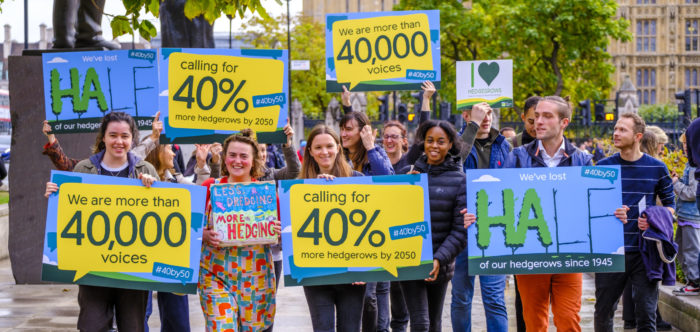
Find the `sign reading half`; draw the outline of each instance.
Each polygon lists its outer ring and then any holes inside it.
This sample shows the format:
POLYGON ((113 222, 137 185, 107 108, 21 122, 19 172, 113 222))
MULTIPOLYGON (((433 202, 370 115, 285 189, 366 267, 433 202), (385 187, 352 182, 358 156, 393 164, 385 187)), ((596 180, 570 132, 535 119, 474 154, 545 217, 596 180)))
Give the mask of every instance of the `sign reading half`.
POLYGON ((45 113, 54 133, 66 133, 93 132, 98 130, 103 117, 107 112, 116 111, 128 113, 136 120, 139 129, 150 129, 153 116, 158 110, 158 83, 157 50, 120 50, 112 51, 45 53, 42 56, 44 87, 45 113))

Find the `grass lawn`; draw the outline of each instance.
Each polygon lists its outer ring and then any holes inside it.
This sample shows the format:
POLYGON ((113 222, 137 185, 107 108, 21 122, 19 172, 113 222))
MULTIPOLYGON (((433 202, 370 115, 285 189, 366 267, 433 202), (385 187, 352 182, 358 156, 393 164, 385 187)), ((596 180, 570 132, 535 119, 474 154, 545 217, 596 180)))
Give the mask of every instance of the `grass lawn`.
POLYGON ((1 191, 0 194, 0 204, 7 204, 9 201, 9 192, 3 191, 1 191))

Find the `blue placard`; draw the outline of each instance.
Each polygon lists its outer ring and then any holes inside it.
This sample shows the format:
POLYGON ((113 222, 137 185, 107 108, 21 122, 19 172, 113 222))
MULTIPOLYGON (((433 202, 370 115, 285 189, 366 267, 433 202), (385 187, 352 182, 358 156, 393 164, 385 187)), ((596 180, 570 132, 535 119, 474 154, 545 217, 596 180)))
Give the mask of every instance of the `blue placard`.
POLYGON ((342 85, 352 91, 373 91, 420 90, 423 81, 430 80, 439 90, 441 79, 440 27, 440 10, 416 11, 362 12, 326 14, 326 92, 343 92, 342 85))
POLYGON ((44 53, 42 57, 44 85, 45 115, 55 133, 93 132, 98 130, 103 116, 110 111, 119 111, 127 113, 134 117, 140 129, 150 129, 152 118, 158 110, 158 81, 157 50, 120 50, 116 51, 107 51, 44 53))
POLYGON ((336 284, 364 281, 415 280, 427 278, 433 266, 432 240, 428 183, 426 174, 337 178, 332 181, 321 179, 289 180, 280 181, 278 192, 282 230, 282 239, 285 286, 336 284))
POLYGON ((593 272, 624 272, 623 223, 614 216, 614 211, 622 205, 621 183, 619 166, 604 167, 575 167, 467 170, 467 210, 477 215, 477 222, 468 228, 469 275, 494 274, 527 274, 593 272))
POLYGON ((51 181, 59 185, 59 190, 50 196, 48 202, 43 254, 42 280, 47 281, 122 288, 187 293, 196 293, 200 260, 206 193, 206 187, 156 181, 151 188, 145 188, 140 180, 116 177, 57 171, 51 171, 51 181))

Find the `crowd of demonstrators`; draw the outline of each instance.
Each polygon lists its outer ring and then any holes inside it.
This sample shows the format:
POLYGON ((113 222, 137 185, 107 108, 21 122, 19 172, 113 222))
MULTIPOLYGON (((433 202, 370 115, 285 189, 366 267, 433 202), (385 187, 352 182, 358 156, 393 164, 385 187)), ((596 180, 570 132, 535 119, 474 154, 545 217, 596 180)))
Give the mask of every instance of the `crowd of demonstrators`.
MULTIPOLYGON (((105 115, 92 157, 80 162, 65 155, 46 121, 43 128, 49 143, 43 148, 57 169, 113 176, 140 178, 146 187, 157 181, 205 185, 291 179, 308 179, 426 173, 428 182, 434 266, 424 280, 366 283, 361 280, 351 284, 303 286, 314 331, 406 331, 439 331, 447 288, 452 285, 450 309, 453 331, 471 331, 473 298, 476 278, 468 275, 467 230, 477 217, 466 210, 466 172, 471 169, 590 166, 598 150, 586 142, 577 148, 563 134, 571 119, 571 107, 567 100, 555 96, 527 98, 521 116, 525 129, 516 135, 512 128, 492 128, 494 110, 486 103, 477 104, 462 114, 465 121, 459 133, 449 122, 430 120, 430 99, 436 90, 431 82, 424 82, 419 125, 412 145, 406 127, 398 121, 387 121, 382 128, 383 147, 376 144, 377 133, 366 114, 350 110, 350 92, 346 89, 341 96, 344 112, 339 133, 324 125, 314 127, 298 151, 293 144, 294 132, 288 124, 283 129, 288 141, 278 148, 256 142, 255 133, 247 128, 219 143, 197 145, 186 167, 177 162, 181 147, 157 144, 163 123, 155 116, 152 133, 140 143, 132 118, 116 111, 105 115)), ((696 204, 698 191, 694 165, 700 153, 692 143, 700 141, 699 125, 696 120, 687 131, 689 163, 682 174, 671 174, 657 157, 664 151, 663 136, 648 129, 640 117, 624 113, 616 123, 612 142, 620 152, 599 160, 598 165, 621 165, 623 206, 611 212, 624 224, 625 273, 595 273, 596 297, 594 321, 596 331, 611 331, 613 313, 625 286, 629 284, 631 299, 624 309, 634 308, 632 320, 640 331, 661 329, 657 322, 658 280, 651 278, 639 244, 641 232, 649 228, 649 219, 642 213, 646 207, 661 204, 679 216, 676 238, 680 248, 680 259, 688 284, 673 291, 678 295, 698 295, 700 280, 698 258, 700 239, 700 216, 696 204)), ((279 244, 221 247, 219 235, 212 230, 208 191, 206 224, 203 234, 198 290, 207 330, 272 331, 282 256, 279 244), (253 260, 266 262, 257 269, 241 269, 237 267, 250 265, 253 260)), ((516 324, 519 331, 548 331, 550 303, 556 329, 580 332, 582 273, 516 275, 516 324)), ((113 315, 120 330, 147 331, 151 292, 80 285, 78 328, 111 327, 113 315)), ((488 332, 509 330, 505 299, 506 275, 478 276, 488 332)), ((189 330, 187 296, 158 292, 158 304, 164 332, 189 330)), ((46 197, 59 190, 55 184, 47 182, 46 197)), ((278 221, 274 231, 281 231, 278 221)))

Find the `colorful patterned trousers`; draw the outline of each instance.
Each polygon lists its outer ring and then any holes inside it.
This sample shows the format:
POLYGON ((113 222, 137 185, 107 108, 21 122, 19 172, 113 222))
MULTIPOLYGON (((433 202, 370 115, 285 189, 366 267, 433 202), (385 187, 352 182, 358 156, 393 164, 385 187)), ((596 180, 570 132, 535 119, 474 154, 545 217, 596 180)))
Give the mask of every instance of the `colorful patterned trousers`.
POLYGON ((268 245, 216 248, 203 244, 203 248, 200 266, 199 287, 200 301, 205 318, 207 331, 241 332, 246 331, 261 331, 272 324, 275 312, 275 278, 270 246, 268 245))

